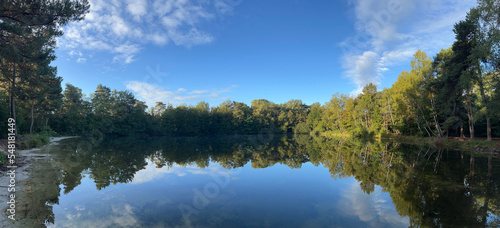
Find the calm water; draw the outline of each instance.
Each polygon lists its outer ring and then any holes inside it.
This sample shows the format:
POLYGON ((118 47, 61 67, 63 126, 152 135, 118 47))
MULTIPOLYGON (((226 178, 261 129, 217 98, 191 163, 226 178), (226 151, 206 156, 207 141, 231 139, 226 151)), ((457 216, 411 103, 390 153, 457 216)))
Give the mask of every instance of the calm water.
POLYGON ((159 139, 69 139, 40 151, 52 155, 50 159, 36 161, 33 165, 33 178, 25 182, 28 190, 19 194, 18 221, 15 226, 36 227, 272 227, 397 227, 420 226, 473 227, 498 226, 500 219, 500 163, 498 155, 483 155, 406 145, 393 142, 363 141, 302 137, 287 137, 227 136, 222 137, 159 139))

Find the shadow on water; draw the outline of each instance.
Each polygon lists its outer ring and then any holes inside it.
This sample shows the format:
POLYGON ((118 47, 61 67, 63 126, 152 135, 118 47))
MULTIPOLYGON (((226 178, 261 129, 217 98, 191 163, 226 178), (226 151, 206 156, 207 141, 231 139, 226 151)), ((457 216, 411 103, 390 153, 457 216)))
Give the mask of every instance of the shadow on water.
MULTIPOLYGON (((355 178, 364 194, 373 194, 376 190, 377 186, 389 194, 398 216, 408 217, 410 226, 425 227, 443 226, 448 227, 498 227, 500 223, 500 160, 497 155, 491 154, 481 155, 403 144, 397 142, 367 141, 348 139, 317 138, 301 135, 293 137, 275 137, 271 140, 263 140, 253 136, 195 137, 176 138, 120 139, 107 139, 94 142, 84 139, 70 139, 62 142, 58 145, 49 147, 41 152, 53 154, 50 159, 37 161, 33 164, 32 177, 23 183, 26 187, 26 191, 19 193, 19 204, 16 224, 20 226, 33 227, 44 227, 58 222, 53 211, 62 196, 69 194, 87 179, 92 180, 95 185, 94 189, 103 190, 113 185, 132 182, 138 171, 145 170, 148 164, 153 164, 155 168, 190 167, 209 168, 211 164, 217 164, 229 171, 250 165, 252 169, 263 169, 278 165, 300 170, 303 165, 310 163, 315 166, 324 167, 330 172, 332 182, 348 178, 355 178)), ((239 218, 228 223, 218 223, 218 227, 247 224, 249 226, 270 226, 265 223, 254 223, 239 218)), ((160 226, 164 220, 154 224, 150 221, 138 221, 143 227, 160 226)), ((325 226, 331 224, 333 220, 324 219, 316 222, 315 226, 325 226)), ((199 219, 192 226, 210 226, 208 222, 199 219)), ((179 221, 167 220, 174 226, 183 226, 182 217, 179 221)))

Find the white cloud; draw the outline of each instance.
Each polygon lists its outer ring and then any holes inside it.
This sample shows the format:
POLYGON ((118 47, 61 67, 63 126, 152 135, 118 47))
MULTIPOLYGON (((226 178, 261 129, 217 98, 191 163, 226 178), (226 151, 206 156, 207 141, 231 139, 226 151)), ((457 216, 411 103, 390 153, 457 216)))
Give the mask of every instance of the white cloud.
POLYGON ((75 51, 73 50, 67 53, 71 56, 76 56, 74 55, 81 56, 82 56, 82 53, 79 51, 75 51))
POLYGON ((85 63, 86 62, 86 58, 78 58, 77 61, 79 63, 85 63))
POLYGON ((231 92, 231 88, 235 87, 234 85, 228 88, 215 90, 195 90, 188 92, 186 89, 182 88, 173 91, 169 91, 164 89, 160 86, 149 83, 137 81, 131 81, 126 83, 126 88, 134 92, 138 98, 144 101, 149 106, 147 107, 152 107, 158 102, 168 103, 176 105, 184 103, 190 101, 199 101, 208 99, 211 100, 224 100, 229 98, 222 95, 225 93, 231 92))
POLYGON ((218 15, 222 17, 224 15, 232 15, 234 11, 234 7, 242 3, 243 0, 215 0, 214 3, 215 8, 218 15))
POLYGON ((380 79, 382 70, 380 66, 380 58, 378 54, 372 51, 367 51, 360 55, 356 55, 348 56, 346 61, 349 67, 347 73, 348 77, 350 77, 358 87, 357 90, 361 91, 363 86, 371 82, 379 84, 380 79))
MULTIPOLYGON (((73 209, 73 210, 65 208, 64 212, 64 216, 60 217, 60 222, 65 224, 65 227, 140 227, 139 216, 135 213, 138 209, 138 208, 126 203, 115 203, 109 205, 109 213, 104 214, 98 218, 86 219, 86 212, 78 210, 78 208, 73 209)), ((47 227, 51 228, 62 227, 57 225, 48 223, 47 227)))
POLYGON ((152 34, 149 38, 154 44, 159 45, 165 45, 168 41, 169 40, 167 35, 166 34, 154 33, 156 34, 152 34))
POLYGON ((188 93, 189 94, 197 94, 197 95, 209 93, 211 91, 205 90, 195 90, 188 93))
POLYGON ((158 180, 167 175, 176 175, 180 177, 186 176, 187 174, 200 175, 231 175, 229 176, 237 175, 237 172, 233 171, 229 171, 223 168, 218 164, 211 164, 209 167, 203 168, 198 167, 195 163, 193 163, 186 165, 173 164, 170 166, 164 166, 160 168, 157 168, 155 163, 151 160, 147 158, 147 166, 143 169, 136 172, 133 179, 131 183, 134 184, 139 184, 149 182, 154 180, 158 180))
POLYGON ((169 166, 165 166, 161 168, 156 168, 156 164, 149 160, 148 161, 148 165, 143 169, 136 172, 132 181, 132 184, 136 184, 145 183, 154 180, 162 178, 164 175, 169 174, 175 174, 179 176, 184 176, 185 174, 182 167, 178 165, 169 166))
POLYGON ((110 20, 110 26, 115 35, 121 38, 126 35, 128 35, 130 31, 130 27, 124 20, 124 19, 117 15, 113 15, 109 18, 110 20))
POLYGON ((58 43, 62 48, 69 49, 76 52, 77 50, 102 51, 113 54, 113 62, 128 63, 133 61, 144 45, 151 43, 158 45, 165 45, 171 43, 189 48, 193 46, 213 42, 214 38, 202 25, 226 14, 231 14, 239 1, 229 0, 136 0, 116 1, 90 0, 90 11, 86 16, 85 20, 71 23, 64 28, 65 35, 58 39, 58 43), (134 48, 128 51, 123 51, 123 45, 134 48), (221 4, 225 4, 225 10, 219 10, 221 4), (122 51, 116 51, 121 47, 122 51))
POLYGON ((199 31, 195 28, 191 28, 189 32, 185 33, 174 31, 169 31, 169 35, 176 45, 184 46, 189 48, 193 46, 194 45, 200 45, 212 42, 214 38, 210 35, 199 31))
POLYGON ((130 14, 134 16, 134 20, 138 21, 142 19, 140 18, 145 15, 147 12, 147 1, 145 0, 128 0, 127 3, 127 10, 128 10, 130 14))
POLYGON ((394 204, 393 206, 389 193, 384 193, 379 186, 375 186, 374 192, 370 193, 369 195, 363 192, 359 182, 355 182, 347 189, 343 193, 342 199, 339 203, 339 207, 341 207, 343 213, 349 214, 355 216, 360 220, 366 222, 371 227, 409 227, 409 218, 399 216, 394 204))
POLYGON ((475 5, 475 0, 424 0, 420 1, 404 0, 353 0, 354 10, 356 18, 355 26, 357 32, 355 36, 348 38, 340 44, 343 51, 343 65, 346 70, 345 75, 352 80, 356 87, 356 93, 369 82, 379 84, 383 78, 383 72, 387 71, 393 66, 403 64, 407 66, 414 53, 419 49, 424 50, 430 57, 443 48, 447 48, 454 42, 453 25, 464 18, 469 9, 475 5))
POLYGON ((126 43, 116 47, 114 49, 112 52, 117 54, 113 59, 114 62, 122 62, 128 64, 135 60, 133 59, 134 55, 140 51, 140 49, 139 45, 126 43))

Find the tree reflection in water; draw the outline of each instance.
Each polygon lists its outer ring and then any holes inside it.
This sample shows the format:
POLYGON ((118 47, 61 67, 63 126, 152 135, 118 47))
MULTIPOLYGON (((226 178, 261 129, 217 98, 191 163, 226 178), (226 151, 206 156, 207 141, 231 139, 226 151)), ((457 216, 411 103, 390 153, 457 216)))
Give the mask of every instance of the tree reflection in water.
POLYGON ((82 178, 87 176, 93 180, 97 189, 101 190, 112 184, 131 182, 138 171, 146 168, 148 160, 154 162, 157 168, 170 167, 175 165, 186 166, 208 167, 212 161, 227 169, 242 167, 250 162, 252 168, 259 169, 279 164, 285 165, 293 169, 300 169, 303 164, 309 162, 317 166, 325 166, 329 171, 333 179, 353 177, 360 182, 360 187, 366 195, 374 192, 376 186, 380 186, 384 192, 388 192, 399 215, 409 217, 411 226, 433 227, 437 226, 458 227, 498 227, 500 223, 500 161, 498 154, 474 154, 416 145, 407 145, 396 142, 334 138, 313 138, 305 135, 290 137, 278 137, 268 142, 260 142, 253 136, 237 136, 139 139, 107 139, 98 145, 81 144, 83 139, 70 139, 56 146, 47 147, 43 152, 52 154, 51 159, 35 161, 32 167, 32 178, 24 182, 27 190, 19 193, 19 204, 16 225, 34 227, 54 223, 54 215, 52 205, 59 203, 60 194, 67 194, 81 184, 82 178))

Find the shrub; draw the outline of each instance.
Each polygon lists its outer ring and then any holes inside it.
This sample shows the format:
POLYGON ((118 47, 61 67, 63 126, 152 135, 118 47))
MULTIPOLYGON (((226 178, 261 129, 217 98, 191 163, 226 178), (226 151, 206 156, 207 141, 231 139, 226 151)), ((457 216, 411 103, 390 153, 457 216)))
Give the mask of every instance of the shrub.
POLYGON ((304 122, 302 122, 298 124, 294 127, 294 134, 309 134, 311 131, 311 127, 309 126, 310 125, 304 122))

